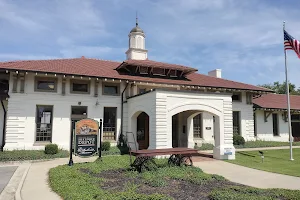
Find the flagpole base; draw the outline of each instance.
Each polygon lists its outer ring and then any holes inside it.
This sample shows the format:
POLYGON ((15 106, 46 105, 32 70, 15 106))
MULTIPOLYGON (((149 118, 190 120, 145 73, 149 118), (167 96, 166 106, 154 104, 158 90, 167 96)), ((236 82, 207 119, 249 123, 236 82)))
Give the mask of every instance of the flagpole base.
POLYGON ((293 157, 292 159, 291 157, 290 161, 294 161, 293 157))

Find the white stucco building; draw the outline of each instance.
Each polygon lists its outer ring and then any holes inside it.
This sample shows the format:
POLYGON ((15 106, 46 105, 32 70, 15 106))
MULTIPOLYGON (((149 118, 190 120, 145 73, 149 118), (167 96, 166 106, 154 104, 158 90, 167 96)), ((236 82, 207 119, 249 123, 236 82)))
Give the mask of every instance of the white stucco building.
POLYGON ((5 150, 22 149, 43 149, 46 143, 57 143, 61 148, 70 149, 70 136, 76 121, 85 118, 92 118, 98 121, 103 120, 103 139, 116 143, 121 134, 128 135, 128 140, 137 144, 131 148, 146 149, 181 147, 193 147, 202 143, 207 142, 214 144, 214 157, 220 159, 235 159, 235 151, 232 138, 234 132, 243 135, 246 140, 256 140, 254 124, 252 99, 271 92, 267 89, 247 84, 222 79, 220 69, 213 70, 206 75, 197 73, 197 69, 176 64, 165 63, 149 60, 145 44, 145 32, 136 24, 129 34, 129 47, 126 53, 126 59, 122 62, 111 61, 87 58, 83 57, 79 58, 48 60, 0 62, 1 76, 1 98, 2 108, 0 114, 0 140, 1 148, 5 150))

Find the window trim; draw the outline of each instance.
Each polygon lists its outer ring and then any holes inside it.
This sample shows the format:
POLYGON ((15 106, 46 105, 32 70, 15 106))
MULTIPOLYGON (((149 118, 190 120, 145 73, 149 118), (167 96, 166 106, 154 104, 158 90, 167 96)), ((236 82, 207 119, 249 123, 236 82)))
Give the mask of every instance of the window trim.
POLYGON ((118 119, 118 107, 110 106, 106 106, 104 107, 103 108, 103 134, 102 132, 103 141, 116 141, 117 137, 117 129, 118 127, 117 125, 118 121, 117 123, 118 119), (113 132, 111 131, 104 131, 105 115, 105 108, 114 108, 115 110, 115 120, 114 127, 115 131, 114 132, 114 137, 113 135, 114 139, 113 140, 105 138, 110 136, 104 136, 104 132, 113 132))
POLYGON ((35 109, 36 109, 35 114, 35 133, 34 144, 36 145, 45 144, 52 143, 53 129, 54 109, 54 105, 37 104, 36 104, 35 109), (37 119, 38 107, 42 107, 40 106, 50 107, 52 108, 51 119, 50 118, 51 126, 51 130, 50 141, 37 141, 37 119))
MULTIPOLYGON (((241 111, 232 111, 232 126, 234 129, 234 123, 233 125, 234 121, 233 117, 234 119, 234 113, 233 115, 234 112, 239 114, 237 115, 238 117, 238 133, 236 134, 241 135, 241 111)), ((233 129, 233 134, 235 134, 234 131, 233 129)))
POLYGON ((37 92, 46 92, 57 93, 58 79, 53 77, 54 78, 50 77, 35 77, 34 84, 34 91, 37 92), (40 89, 37 88, 38 84, 38 81, 54 81, 54 90, 50 90, 40 89))
POLYGON ((115 96, 120 96, 120 84, 114 83, 102 83, 102 95, 115 96), (116 86, 117 88, 117 94, 108 94, 104 92, 105 85, 106 86, 116 86))
POLYGON ((70 82, 70 94, 90 94, 90 81, 85 80, 81 80, 71 79, 70 82), (77 84, 87 84, 88 90, 87 92, 78 91, 74 91, 73 89, 73 85, 74 83, 77 84))

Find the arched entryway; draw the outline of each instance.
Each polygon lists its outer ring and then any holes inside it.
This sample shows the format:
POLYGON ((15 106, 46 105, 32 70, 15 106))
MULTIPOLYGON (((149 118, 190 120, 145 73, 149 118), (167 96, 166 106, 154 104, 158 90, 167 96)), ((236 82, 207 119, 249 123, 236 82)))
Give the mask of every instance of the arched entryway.
POLYGON ((143 149, 148 149, 149 145, 149 116, 144 112, 143 112, 139 114, 137 118, 137 125, 136 129, 137 139, 138 147, 140 150, 143 149))

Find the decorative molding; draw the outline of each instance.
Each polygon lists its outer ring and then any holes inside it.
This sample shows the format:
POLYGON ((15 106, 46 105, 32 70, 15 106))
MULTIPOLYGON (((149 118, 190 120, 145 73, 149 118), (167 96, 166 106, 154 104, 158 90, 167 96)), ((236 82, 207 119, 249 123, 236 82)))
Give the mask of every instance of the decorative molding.
POLYGON ((272 111, 264 111, 264 121, 267 122, 269 121, 267 120, 269 116, 274 112, 272 111))

